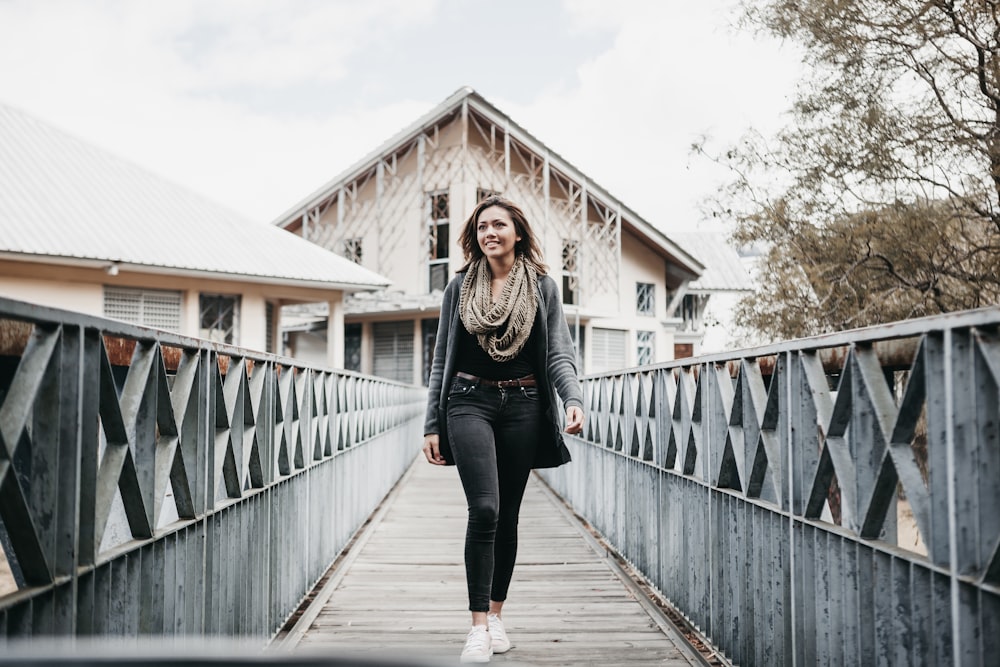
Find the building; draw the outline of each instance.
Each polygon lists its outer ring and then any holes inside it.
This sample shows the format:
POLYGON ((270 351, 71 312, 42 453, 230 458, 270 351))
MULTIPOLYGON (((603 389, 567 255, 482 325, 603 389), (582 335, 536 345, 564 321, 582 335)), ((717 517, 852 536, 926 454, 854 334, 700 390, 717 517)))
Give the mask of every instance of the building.
MULTIPOLYGON (((280 351, 278 324, 281 307, 290 304, 322 303, 330 330, 341 331, 344 294, 388 286, 389 281, 375 272, 274 227, 254 223, 202 197, 64 133, 20 111, 0 104, 0 296, 119 319, 263 351, 280 351)), ((343 338, 338 336, 327 340, 317 362, 343 367, 343 338)))
POLYGON ((734 312, 740 300, 753 291, 752 279, 746 268, 746 261, 734 247, 729 244, 721 231, 674 233, 672 237, 705 265, 705 271, 697 279, 686 284, 674 293, 667 312, 673 312, 677 325, 675 336, 675 357, 694 356, 707 352, 716 352, 742 346, 746 343, 734 320, 734 312))
MULTIPOLYGON (((404 381, 426 382, 437 325, 441 291, 464 260, 457 242, 465 218, 483 196, 499 192, 522 205, 538 235, 552 275, 559 283, 570 328, 581 348, 583 372, 594 372, 667 360, 693 353, 699 329, 684 322, 684 290, 706 271, 701 261, 540 142, 470 88, 463 88, 355 165, 289 209, 274 223, 391 279, 392 287, 386 292, 349 298, 345 304, 345 353, 348 367, 404 381)), ((294 355, 305 355, 325 337, 325 322, 313 323, 307 312, 287 330, 294 355)))

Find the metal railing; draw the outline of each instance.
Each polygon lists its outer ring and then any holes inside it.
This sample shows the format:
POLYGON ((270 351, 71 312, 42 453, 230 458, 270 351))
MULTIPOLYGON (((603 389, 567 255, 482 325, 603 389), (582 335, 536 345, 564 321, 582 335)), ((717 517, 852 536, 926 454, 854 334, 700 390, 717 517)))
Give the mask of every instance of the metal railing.
POLYGON ((737 353, 715 355, 584 378, 587 420, 583 435, 570 441, 574 463, 544 472, 543 477, 682 613, 734 662, 743 665, 979 665, 996 661, 1000 648, 1000 309, 993 308, 802 340, 737 353))
POLYGON ((252 638, 262 647, 277 631, 409 465, 420 446, 425 390, 358 374, 307 367, 294 360, 0 298, 0 531, 9 572, 0 578, 8 590, 0 599, 0 638, 45 635, 223 635, 252 638))

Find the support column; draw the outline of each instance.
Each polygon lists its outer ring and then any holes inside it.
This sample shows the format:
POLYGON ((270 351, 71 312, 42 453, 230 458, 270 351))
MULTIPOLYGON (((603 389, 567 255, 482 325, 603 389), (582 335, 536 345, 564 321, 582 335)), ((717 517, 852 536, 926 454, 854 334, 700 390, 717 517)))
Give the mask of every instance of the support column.
POLYGON ((181 321, 181 334, 193 337, 199 337, 200 333, 200 292, 196 289, 185 291, 184 295, 182 316, 181 321))
POLYGON ((376 167, 376 182, 375 205, 376 229, 376 237, 378 240, 377 256, 375 266, 377 272, 386 273, 383 263, 384 256, 382 250, 383 246, 388 244, 383 244, 383 234, 387 232, 387 224, 383 216, 383 207, 384 183, 385 179, 384 172, 384 162, 380 157, 376 167))
POLYGON ((344 317, 343 292, 339 299, 328 301, 329 312, 327 326, 327 356, 326 361, 328 366, 338 369, 343 369, 345 356, 344 347, 344 317))
POLYGON ((467 156, 469 141, 469 112, 468 101, 466 98, 462 104, 460 120, 462 137, 461 145, 463 156, 463 169, 465 166, 465 161, 467 156))
POLYGON ((337 232, 340 236, 344 236, 344 227, 345 213, 344 209, 346 201, 344 187, 342 186, 338 189, 337 196, 337 232))
MULTIPOLYGON (((542 238, 544 243, 548 243, 551 248, 551 239, 550 202, 550 164, 548 152, 545 153, 542 169, 542 187, 544 203, 543 212, 542 238)), ((558 244, 561 251, 561 238, 558 244)))
POLYGON ((510 132, 509 121, 505 120, 504 127, 504 158, 505 180, 505 191, 510 189, 510 174, 511 170, 510 157, 510 132))
POLYGON ((361 364, 361 373, 371 376, 374 372, 374 351, 373 328, 371 321, 366 321, 362 323, 361 364))
POLYGON ((413 358, 413 377, 412 382, 419 386, 422 382, 423 356, 423 348, 422 321, 419 316, 414 319, 413 336, 413 347, 414 351, 413 358))
POLYGON ((592 246, 588 221, 589 217, 589 206, 588 193, 586 181, 583 181, 580 186, 580 201, 581 207, 577 240, 577 271, 578 293, 578 310, 585 303, 584 290, 595 283, 595 275, 584 275, 584 268, 588 266, 587 262, 583 261, 583 254, 586 246, 592 246))
POLYGON ((266 350, 266 302, 261 294, 243 294, 240 302, 239 325, 239 335, 236 344, 250 349, 264 351, 266 350))

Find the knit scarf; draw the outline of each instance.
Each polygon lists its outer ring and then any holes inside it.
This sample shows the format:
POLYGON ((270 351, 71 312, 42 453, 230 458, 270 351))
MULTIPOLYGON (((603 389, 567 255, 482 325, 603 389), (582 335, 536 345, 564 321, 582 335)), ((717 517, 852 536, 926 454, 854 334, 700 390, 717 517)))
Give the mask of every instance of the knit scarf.
POLYGON ((467 331, 476 336, 480 346, 497 362, 505 362, 515 358, 523 348, 531 332, 538 305, 536 270, 518 253, 498 301, 493 303, 491 286, 492 276, 487 259, 482 257, 471 264, 463 281, 460 293, 459 306, 460 317, 467 331))

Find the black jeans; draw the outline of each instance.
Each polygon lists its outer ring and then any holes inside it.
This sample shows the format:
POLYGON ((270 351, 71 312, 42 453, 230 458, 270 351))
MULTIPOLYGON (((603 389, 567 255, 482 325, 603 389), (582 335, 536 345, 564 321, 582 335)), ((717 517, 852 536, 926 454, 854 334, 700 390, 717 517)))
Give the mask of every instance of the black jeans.
POLYGON ((490 600, 502 601, 506 599, 516 557, 518 514, 528 478, 534 461, 539 432, 543 427, 544 416, 537 388, 497 388, 454 377, 450 386, 447 410, 447 427, 454 458, 466 495, 468 507, 468 522, 465 547, 465 559, 470 611, 488 612, 490 600))

